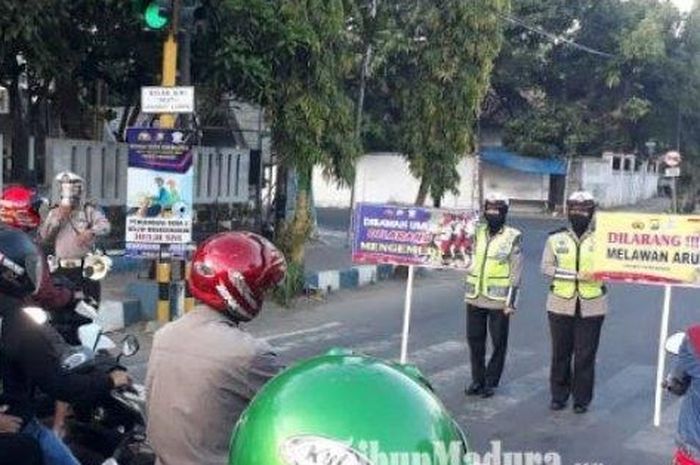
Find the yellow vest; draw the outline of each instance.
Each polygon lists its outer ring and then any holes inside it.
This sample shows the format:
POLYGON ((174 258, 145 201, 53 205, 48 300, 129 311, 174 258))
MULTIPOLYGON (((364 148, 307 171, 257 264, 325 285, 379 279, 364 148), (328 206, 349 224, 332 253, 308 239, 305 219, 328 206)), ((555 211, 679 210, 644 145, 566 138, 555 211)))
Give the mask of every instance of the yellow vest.
MULTIPOLYGON (((568 275, 575 277, 577 272, 593 272, 594 243, 592 235, 586 235, 580 243, 576 240, 571 232, 567 230, 551 235, 548 241, 557 260, 557 270, 564 276, 568 275)), ((576 279, 565 279, 555 274, 551 290, 554 295, 566 299, 571 299, 577 295, 583 299, 595 299, 604 295, 604 283, 600 281, 580 281, 576 279)))
POLYGON ((476 231, 472 265, 466 277, 466 298, 474 299, 481 295, 493 300, 506 302, 511 286, 511 275, 510 256, 521 234, 519 230, 506 225, 501 232, 489 238, 487 225, 480 225, 476 231))

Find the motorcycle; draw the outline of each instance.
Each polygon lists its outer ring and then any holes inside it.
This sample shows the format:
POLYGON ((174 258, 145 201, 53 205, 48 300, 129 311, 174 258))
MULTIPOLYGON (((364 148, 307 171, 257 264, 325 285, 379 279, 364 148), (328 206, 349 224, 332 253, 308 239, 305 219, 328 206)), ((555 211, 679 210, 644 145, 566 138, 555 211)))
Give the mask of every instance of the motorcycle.
MULTIPOLYGON (((138 384, 111 391, 110 396, 97 404, 72 404, 73 415, 66 419, 66 441, 82 463, 100 465, 152 465, 155 461, 155 456, 146 441, 146 407, 145 386, 138 384)), ((121 363, 121 359, 131 357, 137 354, 140 348, 138 339, 131 334, 124 337, 119 348, 116 343, 103 332, 101 328, 94 320, 96 313, 90 314, 89 306, 79 304, 75 308, 84 309, 84 315, 93 316, 91 323, 80 326, 77 331, 80 344, 76 346, 67 346, 62 357, 62 368, 68 372, 87 373, 97 370, 106 373, 116 370, 128 370, 121 363), (118 355, 112 355, 118 347, 118 355)), ((49 320, 49 316, 44 310, 37 307, 28 307, 23 310, 38 324, 46 324, 49 320)))
MULTIPOLYGON (((691 384, 691 378, 685 374, 673 373, 669 373, 663 383, 664 389, 673 394, 679 396, 685 395, 691 384)), ((679 355, 681 347, 685 340, 686 336, 682 331, 674 334, 668 338, 665 344, 665 349, 668 353, 676 356, 679 355)), ((700 465, 700 463, 689 456, 685 452, 679 448, 676 452, 672 465, 700 465)))
MULTIPOLYGON (((97 313, 100 303, 94 299, 86 296, 82 299, 77 300, 71 304, 71 308, 56 309, 51 315, 51 324, 69 345, 80 345, 79 329, 91 325, 97 318, 97 313)), ((100 281, 104 279, 112 268, 112 259, 100 252, 88 254, 84 259, 83 274, 86 278, 96 281, 100 281)), ((57 260, 50 255, 47 259, 51 273, 57 269, 57 260)), ((68 282, 65 278, 61 280, 66 287, 74 288, 75 283, 68 282)), ((108 343, 107 349, 112 349, 116 347, 108 343)))

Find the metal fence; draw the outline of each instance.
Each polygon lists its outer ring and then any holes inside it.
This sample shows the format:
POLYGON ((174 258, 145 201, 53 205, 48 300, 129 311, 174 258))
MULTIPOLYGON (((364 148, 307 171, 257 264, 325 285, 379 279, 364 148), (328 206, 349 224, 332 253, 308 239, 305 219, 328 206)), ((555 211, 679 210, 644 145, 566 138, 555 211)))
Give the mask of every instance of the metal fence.
MULTIPOLYGON (((52 181, 56 174, 65 170, 71 170, 86 179, 87 196, 105 207, 125 206, 127 199, 127 177, 128 145, 121 143, 103 143, 92 141, 65 139, 46 139, 46 183, 54 187, 52 181)), ((194 204, 221 204, 244 203, 249 202, 249 180, 250 153, 244 149, 195 146, 194 167, 194 204)), ((52 197, 56 198, 56 192, 52 190, 52 197)))

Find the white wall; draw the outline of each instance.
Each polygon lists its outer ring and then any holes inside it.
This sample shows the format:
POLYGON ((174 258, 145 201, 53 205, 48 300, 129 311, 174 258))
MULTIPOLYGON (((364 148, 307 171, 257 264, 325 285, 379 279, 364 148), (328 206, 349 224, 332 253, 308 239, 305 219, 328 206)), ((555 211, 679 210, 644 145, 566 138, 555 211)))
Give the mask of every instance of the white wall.
POLYGON ((521 172, 486 163, 481 164, 482 170, 484 197, 491 192, 496 191, 501 193, 514 201, 528 201, 547 202, 549 198, 550 175, 546 175, 521 172))
POLYGON ((657 193, 658 179, 657 167, 653 162, 643 161, 638 164, 635 155, 608 153, 603 154, 603 158, 586 158, 582 159, 581 187, 593 193, 603 207, 609 207, 634 204, 640 201, 654 197, 657 193))
MULTIPOLYGON (((356 202, 393 203, 403 203, 410 204, 414 203, 419 187, 419 181, 411 175, 406 161, 400 154, 392 153, 379 153, 365 155, 358 161, 356 181, 356 202)), ((314 200, 317 207, 347 208, 350 204, 350 187, 340 187, 333 181, 326 178, 321 168, 317 167, 314 171, 313 180, 314 200)), ((462 161, 457 168, 461 178, 458 195, 447 194, 443 200, 442 205, 447 208, 472 208, 476 203, 473 198, 475 197, 474 181, 475 160, 471 157, 462 161)), ((432 200, 428 199, 427 204, 432 204, 432 200)))

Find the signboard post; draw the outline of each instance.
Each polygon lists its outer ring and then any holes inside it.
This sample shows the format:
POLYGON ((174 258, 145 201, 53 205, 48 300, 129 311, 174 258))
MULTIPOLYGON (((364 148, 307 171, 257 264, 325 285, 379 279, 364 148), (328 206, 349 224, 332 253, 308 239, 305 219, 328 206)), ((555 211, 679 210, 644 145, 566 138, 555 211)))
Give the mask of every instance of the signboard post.
POLYGON ((358 203, 355 210, 354 223, 354 236, 352 246, 352 262, 363 264, 388 264, 409 266, 405 299, 400 359, 401 363, 406 363, 411 315, 413 285, 416 267, 443 268, 467 270, 472 263, 472 246, 479 216, 475 211, 433 209, 417 207, 358 203))
POLYGON ((596 279, 664 286, 664 300, 659 337, 654 414, 654 426, 660 426, 662 399, 662 385, 665 369, 665 342, 668 336, 668 328, 671 310, 672 292, 674 286, 700 287, 700 216, 661 215, 628 213, 598 213, 595 235, 595 271, 594 275, 596 279))

